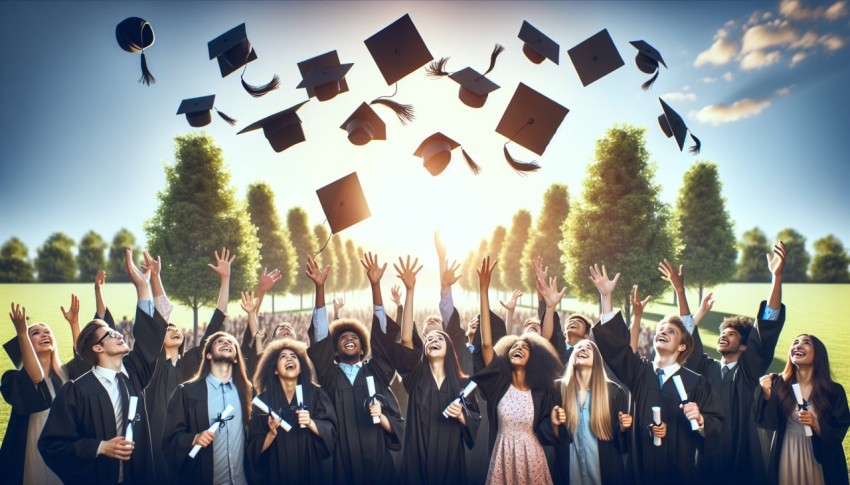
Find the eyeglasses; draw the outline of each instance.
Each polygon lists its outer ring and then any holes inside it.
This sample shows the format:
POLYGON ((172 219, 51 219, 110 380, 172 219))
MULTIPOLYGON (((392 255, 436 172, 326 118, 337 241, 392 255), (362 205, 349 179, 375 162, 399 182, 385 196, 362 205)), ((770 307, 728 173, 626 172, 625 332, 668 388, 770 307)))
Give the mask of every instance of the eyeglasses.
POLYGON ((107 338, 112 338, 117 340, 118 339, 123 337, 121 333, 110 329, 93 345, 102 345, 103 341, 107 338))

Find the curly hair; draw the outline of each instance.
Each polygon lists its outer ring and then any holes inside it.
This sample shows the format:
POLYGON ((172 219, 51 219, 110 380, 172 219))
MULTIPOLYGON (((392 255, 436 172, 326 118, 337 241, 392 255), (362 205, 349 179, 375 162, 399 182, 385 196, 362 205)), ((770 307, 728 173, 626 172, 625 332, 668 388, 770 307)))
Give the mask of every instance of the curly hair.
MULTIPOLYGON (((813 386, 810 398, 811 404, 815 407, 817 415, 822 418, 826 418, 831 412, 831 402, 833 398, 832 381, 833 383, 827 350, 823 342, 812 334, 801 334, 794 338, 794 342, 801 337, 809 337, 813 342, 814 352, 812 380, 813 386)), ((791 386, 797 382, 797 366, 791 360, 789 347, 789 356, 785 367, 781 375, 781 380, 777 390, 778 398, 784 411, 787 416, 797 408, 797 402, 791 386)))
POLYGON ((270 387, 277 383, 278 377, 275 372, 277 367, 277 363, 283 350, 290 350, 294 352, 298 358, 300 369, 300 373, 298 377, 299 384, 303 384, 305 380, 317 386, 318 386, 315 370, 312 362, 307 353, 307 347, 304 343, 290 339, 280 339, 272 342, 264 351, 253 377, 254 388, 258 394, 265 392, 270 387))
POLYGON ((555 381, 560 375, 562 368, 555 349, 548 341, 538 334, 530 333, 525 333, 520 336, 510 335, 501 338, 494 346, 495 358, 503 372, 511 373, 511 364, 507 353, 516 342, 521 340, 527 343, 530 351, 525 374, 526 384, 533 390, 538 390, 553 386, 555 381))
POLYGON ((724 318, 724 319, 719 328, 720 334, 726 328, 733 328, 740 336, 740 345, 747 345, 749 336, 753 327, 753 321, 751 318, 743 316, 732 316, 724 318))
POLYGON ((365 325, 358 320, 352 319, 338 319, 331 323, 329 327, 330 337, 332 340, 334 349, 338 352, 338 341, 342 334, 349 331, 355 333, 359 338, 362 351, 362 355, 361 360, 365 360, 370 353, 369 340, 369 331, 365 325))

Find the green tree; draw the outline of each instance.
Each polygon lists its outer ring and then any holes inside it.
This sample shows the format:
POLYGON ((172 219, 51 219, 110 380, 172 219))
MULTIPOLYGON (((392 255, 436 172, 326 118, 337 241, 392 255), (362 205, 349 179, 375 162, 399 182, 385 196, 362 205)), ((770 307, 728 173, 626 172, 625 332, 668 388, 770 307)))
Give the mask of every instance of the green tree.
POLYGON ((345 243, 345 260, 348 264, 348 280, 346 290, 356 291, 362 287, 363 281, 366 277, 365 272, 360 262, 360 257, 352 240, 348 239, 345 243))
POLYGON ((248 186, 247 201, 248 210, 252 224, 257 227, 257 235, 260 245, 260 266, 270 271, 277 268, 280 272, 281 278, 271 291, 272 313, 275 313, 275 294, 284 295, 293 285, 296 277, 297 269, 295 250, 287 232, 281 228, 280 220, 276 209, 274 195, 271 187, 264 183, 257 183, 248 186))
MULTIPOLYGON (((370 284, 368 279, 361 265, 360 266, 358 262, 358 268, 357 272, 360 273, 358 289, 366 289, 370 288, 370 284)), ((363 246, 357 246, 357 252, 358 260, 365 254, 363 246)))
MULTIPOLYGON (((218 277, 206 266, 213 260, 213 251, 226 247, 236 256, 231 273, 230 287, 237 290, 247 290, 256 286, 259 267, 259 245, 256 228, 251 222, 243 203, 238 205, 234 189, 229 186, 230 176, 225 166, 221 149, 216 146, 212 138, 202 133, 175 137, 175 163, 165 167, 166 188, 157 195, 159 203, 153 217, 145 223, 149 252, 154 257, 161 256, 163 265, 162 274, 163 283, 171 298, 192 308, 194 329, 197 334, 199 307, 213 304, 217 298, 218 277)), ((239 291, 231 291, 232 299, 238 298, 239 291)))
MULTIPOLYGON (((489 255, 492 259, 496 258, 498 255, 491 255, 488 252, 489 245, 487 239, 482 239, 474 256, 471 264, 469 268, 469 272, 467 276, 470 286, 470 291, 478 293, 479 289, 478 269, 480 269, 483 258, 489 255)), ((499 267, 495 268, 498 272, 499 267)))
MULTIPOLYGON (((313 232, 315 239, 315 246, 318 253, 314 256, 314 259, 320 267, 330 266, 333 272, 335 260, 330 241, 330 233, 328 228, 322 224, 318 224, 313 227, 313 232)), ((329 277, 325 287, 326 292, 330 293, 337 290, 331 281, 333 278, 329 277)))
MULTIPOLYGON (((494 230, 490 240, 487 252, 493 258, 501 258, 502 252, 503 252, 507 235, 507 229, 503 226, 499 225, 494 230)), ((512 290, 512 288, 508 288, 503 282, 501 278, 494 278, 491 282, 491 288, 499 292, 512 290)), ((500 266, 504 264, 500 262, 500 266)))
POLYGON ((845 283, 850 282, 850 273, 848 273, 848 264, 850 264, 850 258, 846 252, 841 241, 833 235, 829 235, 814 242, 815 255, 812 264, 811 273, 812 281, 822 283, 845 283))
POLYGON ((736 280, 744 282, 766 282, 770 281, 770 274, 765 265, 765 254, 769 253, 771 248, 763 231, 756 227, 742 234, 742 238, 739 243, 740 257, 737 269, 736 280))
POLYGON ((529 263, 538 256, 542 257, 544 265, 549 267, 548 276, 558 276, 560 287, 564 281, 565 269, 561 259, 560 244, 564 234, 563 226, 568 216, 570 206, 568 189, 566 185, 556 183, 551 185, 544 194, 541 213, 530 236, 529 242, 526 246, 521 265, 526 288, 533 292, 536 288, 536 277, 529 263))
POLYGON ((530 213, 524 209, 518 211, 513 217, 511 228, 507 236, 499 257, 499 268, 501 269, 499 278, 505 291, 511 291, 514 289, 526 290, 522 275, 522 268, 523 262, 522 257, 526 244, 528 241, 532 222, 530 213))
POLYGON ((475 251, 470 251, 464 260, 459 271, 462 276, 458 282, 461 289, 467 292, 476 291, 478 287, 475 279, 471 277, 474 272, 476 253, 475 251))
POLYGON ((639 284, 642 294, 658 295, 667 289, 668 284, 658 277, 658 262, 674 253, 670 208, 659 200, 660 187, 653 182, 655 167, 648 162, 649 154, 645 145, 645 130, 629 126, 617 126, 607 131, 605 137, 597 141, 594 163, 588 167, 583 186, 583 201, 571 204, 561 245, 570 291, 583 301, 598 301, 598 292, 588 277, 588 268, 594 264, 605 265, 611 277, 618 272, 623 276, 613 295, 614 303, 625 308, 626 321, 630 321, 629 293, 633 285, 639 284))
POLYGON ((349 273, 350 269, 347 260, 344 242, 341 236, 337 234, 332 237, 332 246, 334 257, 334 262, 331 271, 332 273, 329 278, 332 282, 331 286, 334 291, 339 291, 344 292, 348 286, 350 277, 349 273))
POLYGON ((685 284, 699 289, 698 303, 702 301, 704 288, 728 281, 734 276, 736 269, 737 250, 733 225, 721 194, 722 184, 719 177, 716 163, 697 162, 684 174, 684 182, 678 194, 675 214, 678 236, 682 245, 681 253, 674 263, 684 265, 686 273, 685 284))
MULTIPOLYGON (((314 242, 315 240, 314 235, 310 230, 306 212, 301 208, 296 206, 290 209, 287 214, 287 227, 296 255, 296 259, 299 266, 305 266, 308 257, 313 257, 316 250, 314 242)), ((300 276, 296 278, 292 291, 300 296, 300 309, 303 309, 303 293, 312 291, 314 287, 313 282, 307 277, 300 276)))
POLYGON ((72 282, 75 280, 77 269, 76 261, 72 252, 75 242, 68 236, 61 232, 56 232, 51 235, 37 251, 37 257, 35 262, 35 266, 38 272, 38 280, 43 283, 64 282, 72 282))
POLYGON ((99 234, 91 230, 85 234, 80 241, 78 250, 77 261, 79 269, 79 281, 84 282, 93 281, 98 271, 106 270, 105 252, 107 248, 107 244, 99 234))
POLYGON ((807 272, 810 264, 811 258, 805 247, 806 239, 801 233, 792 228, 786 228, 778 233, 777 240, 785 243, 786 255, 783 271, 783 282, 790 283, 807 282, 808 278, 807 272))
POLYGON ((35 269, 28 256, 28 248, 18 237, 12 237, 4 243, 0 251, 0 283, 29 283, 34 281, 34 273, 35 269))
POLYGON ((107 266, 107 276, 111 281, 120 282, 130 282, 129 278, 125 272, 125 250, 129 248, 133 251, 134 258, 138 267, 141 261, 141 253, 136 246, 136 240, 134 235, 125 228, 121 228, 114 236, 109 250, 107 266))

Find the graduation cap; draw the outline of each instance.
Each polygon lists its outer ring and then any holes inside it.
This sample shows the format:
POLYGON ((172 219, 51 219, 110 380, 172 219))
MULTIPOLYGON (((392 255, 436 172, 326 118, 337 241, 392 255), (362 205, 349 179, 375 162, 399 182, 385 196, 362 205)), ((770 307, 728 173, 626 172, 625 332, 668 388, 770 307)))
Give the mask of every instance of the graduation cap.
POLYGON ((340 128, 348 132, 348 138, 351 143, 355 145, 362 146, 373 140, 386 140, 386 125, 373 109, 368 104, 364 102, 355 110, 355 112, 344 121, 340 128))
POLYGON ((275 152, 280 152, 294 145, 306 140, 301 124, 301 119, 297 116, 296 111, 302 106, 310 100, 295 105, 282 111, 260 120, 250 125, 238 132, 240 134, 252 131, 262 127, 265 135, 275 152))
POLYGON ((434 59, 408 14, 405 15, 364 41, 370 53, 388 85, 393 84, 434 59))
POLYGON ((8 341, 3 344, 3 347, 10 359, 15 368, 19 370, 22 368, 22 353, 17 335, 8 341))
POLYGON ((320 101, 326 101, 332 99, 338 94, 349 91, 345 76, 354 63, 341 64, 336 50, 335 50, 298 63, 298 67, 303 79, 296 88, 306 88, 309 98, 315 97, 320 101))
POLYGON ((153 30, 151 26, 146 20, 136 17, 129 17, 119 23, 116 27, 116 38, 119 45, 123 50, 132 53, 136 53, 141 52, 141 64, 142 76, 139 80, 139 82, 149 86, 156 81, 148 68, 144 50, 148 48, 154 44, 155 38, 153 30))
POLYGON ((520 82, 495 131, 510 139, 505 144, 503 149, 506 160, 511 167, 519 173, 539 170, 540 166, 535 162, 526 163, 518 161, 511 156, 506 145, 512 141, 541 156, 570 109, 568 109, 524 84, 520 82))
POLYGON ((431 63, 426 69, 426 74, 430 77, 435 78, 439 78, 447 76, 459 84, 459 97, 462 102, 468 106, 475 108, 479 108, 483 106, 489 93, 499 89, 499 86, 484 76, 492 71, 495 66, 497 57, 504 51, 504 47, 499 44, 496 44, 491 54, 490 63, 488 68, 482 75, 470 67, 451 73, 445 70, 449 57, 444 57, 431 63))
MULTIPOLYGON (((670 107, 663 99, 659 98, 664 113, 658 117, 659 124, 662 130, 668 138, 674 136, 681 152, 684 146, 686 134, 690 131, 685 124, 681 116, 670 107)), ((689 148, 689 152, 695 155, 699 153, 701 148, 701 142, 691 131, 690 136, 695 144, 689 148)))
POLYGON ((245 24, 243 23, 208 42, 209 60, 217 59, 222 78, 227 76, 243 66, 241 81, 244 89, 251 95, 255 97, 260 97, 278 88, 280 84, 279 76, 274 75, 272 81, 265 85, 255 86, 248 84, 244 79, 245 72, 248 64, 258 58, 256 53, 251 43, 248 39, 245 24))
POLYGON ((372 216, 356 172, 352 173, 316 190, 317 195, 330 227, 332 234, 336 234, 349 227, 372 216))
POLYGON ((208 125, 211 121, 210 110, 215 109, 219 116, 232 126, 238 121, 230 117, 214 107, 215 94, 196 98, 184 99, 179 106, 176 115, 185 114, 188 123, 193 127, 202 127, 208 125))
POLYGON ((644 91, 648 90, 656 80, 660 72, 659 65, 660 64, 667 68, 666 64, 661 55, 655 48, 643 40, 637 41, 630 41, 630 44, 635 47, 638 51, 635 58, 635 62, 639 70, 647 74, 655 74, 652 78, 645 82, 641 86, 644 91))
MULTIPOLYGON (((423 158, 423 165, 432 176, 436 176, 444 171, 451 159, 452 150, 462 145, 441 133, 437 132, 425 139, 414 152, 414 155, 423 158)), ((471 171, 476 175, 480 172, 480 167, 476 164, 461 146, 462 153, 471 171)))
POLYGON ((607 30, 604 29, 567 51, 582 83, 585 87, 625 65, 607 30))
POLYGON ((523 52, 529 60, 536 64, 540 64, 547 58, 556 64, 559 64, 559 45, 553 40, 526 21, 523 21, 518 38, 524 42, 523 48, 523 52))

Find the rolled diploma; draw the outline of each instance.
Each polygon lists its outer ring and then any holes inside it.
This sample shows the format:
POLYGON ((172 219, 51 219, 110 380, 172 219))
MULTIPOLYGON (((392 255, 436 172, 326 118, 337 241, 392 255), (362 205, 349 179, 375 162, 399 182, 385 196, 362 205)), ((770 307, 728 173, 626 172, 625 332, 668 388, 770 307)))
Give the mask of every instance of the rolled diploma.
MULTIPOLYGON (((675 386, 680 397, 681 401, 688 401, 687 393, 686 392, 680 376, 676 375, 672 377, 675 386)), ((698 421, 694 419, 690 420, 692 430, 698 430, 699 426, 698 421)))
MULTIPOLYGON (((798 383, 792 384, 792 388, 796 398, 798 405, 802 406, 804 403, 800 387, 798 383)), ((810 437, 813 435, 811 427, 807 425, 804 425, 804 429, 806 437, 810 437)))
MULTIPOLYGON (((224 418, 231 414, 234 410, 232 405, 228 404, 228 406, 222 411, 221 418, 224 418)), ((201 448, 201 445, 195 445, 191 450, 189 454, 190 458, 195 458, 201 448)), ((208 428, 212 433, 216 433, 220 426, 220 422, 216 421, 208 428)))
POLYGON ((287 422, 279 417, 274 411, 270 411, 269 407, 258 397, 255 397, 252 402, 256 406, 262 411, 266 413, 271 415, 274 420, 280 420, 279 427, 283 429, 286 433, 291 429, 291 425, 287 422))
MULTIPOLYGON (((652 409, 653 416, 653 420, 654 424, 658 426, 662 423, 661 418, 661 408, 658 406, 653 406, 652 409)), ((661 438, 657 437, 658 436, 653 436, 653 442, 654 446, 661 446, 662 442, 661 438)))
POLYGON ((136 412, 138 401, 138 397, 136 396, 129 397, 128 411, 127 415, 129 420, 125 434, 125 440, 133 442, 134 432, 133 427, 134 423, 134 419, 136 412))
MULTIPOLYGON (((370 397, 370 398, 376 396, 376 391, 374 381, 374 376, 366 376, 367 387, 367 391, 370 397)), ((380 416, 376 416, 372 418, 374 424, 380 424, 380 416)))
MULTIPOLYGON (((302 385, 296 385, 296 399, 299 410, 304 406, 303 392, 302 385)), ((299 428, 304 428, 307 426, 302 424, 299 428)))
MULTIPOLYGON (((474 381, 469 381, 466 387, 462 390, 461 395, 463 398, 467 397, 476 389, 477 385, 474 381)), ((444 417, 448 418, 448 406, 443 412, 444 417)), ((451 404, 460 403, 460 398, 455 398, 451 404)))

